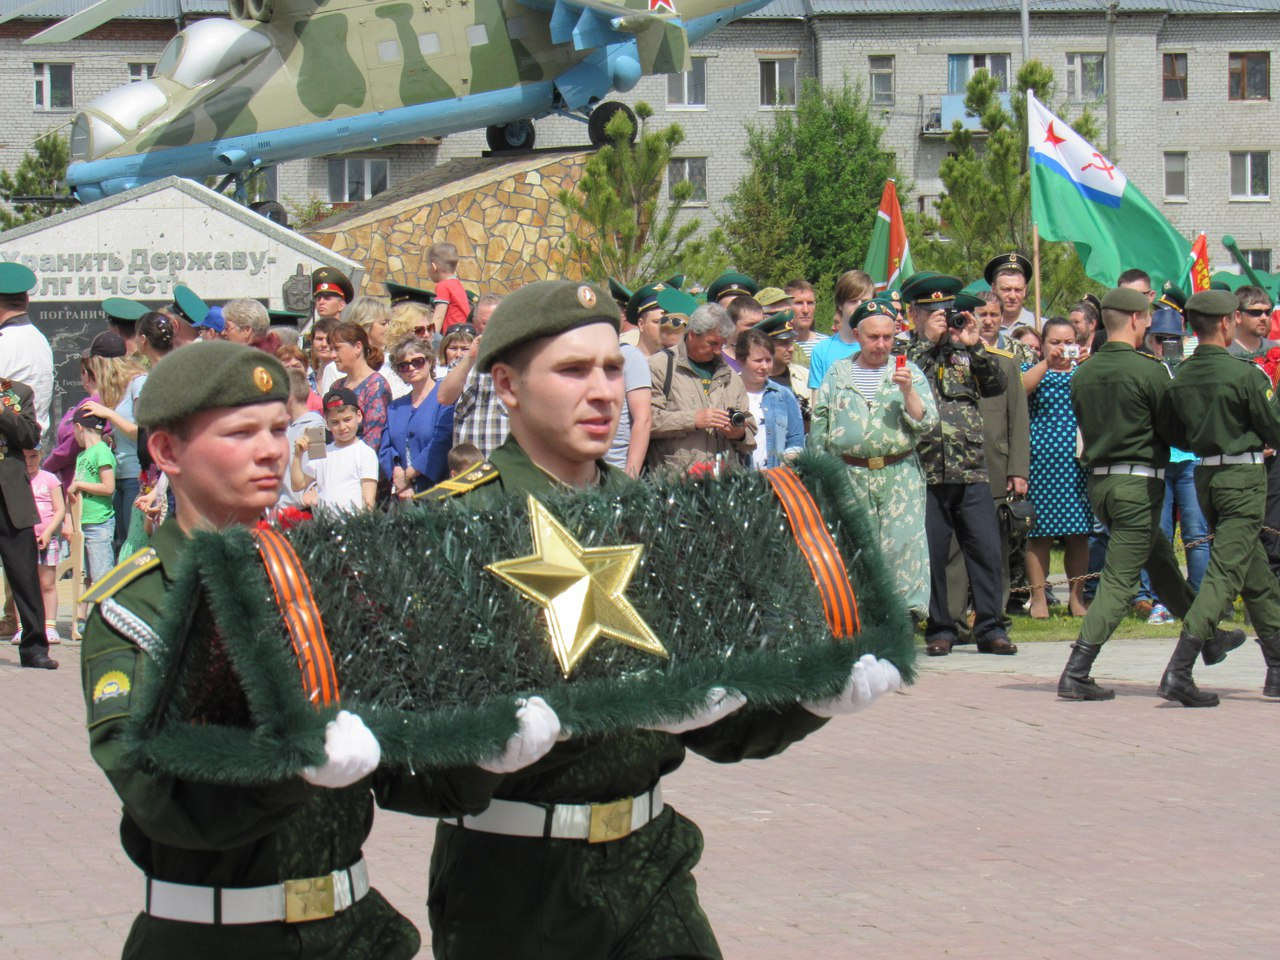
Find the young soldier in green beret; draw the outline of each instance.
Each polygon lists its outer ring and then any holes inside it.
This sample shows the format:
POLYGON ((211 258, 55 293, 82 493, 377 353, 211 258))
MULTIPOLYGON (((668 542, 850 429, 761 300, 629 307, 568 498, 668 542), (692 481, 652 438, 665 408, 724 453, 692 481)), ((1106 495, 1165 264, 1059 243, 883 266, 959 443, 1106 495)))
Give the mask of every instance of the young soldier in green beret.
POLYGON ((1280 698, 1280 586, 1271 571, 1258 532, 1262 525, 1267 489, 1263 450, 1280 447, 1280 410, 1271 381, 1258 365, 1228 353, 1235 337, 1237 296, 1229 291, 1211 290, 1193 294, 1186 302, 1186 318, 1200 341, 1195 353, 1182 364, 1170 390, 1169 404, 1172 414, 1168 426, 1171 442, 1200 456, 1195 475, 1197 495, 1214 538, 1209 565, 1193 603, 1183 619, 1183 629, 1159 687, 1160 696, 1191 708, 1218 705, 1218 695, 1197 688, 1191 676, 1196 658, 1202 651, 1206 664, 1219 663, 1233 646, 1210 646, 1218 620, 1239 593, 1242 597, 1268 666, 1263 695, 1280 698))
MULTIPOLYGON (((1097 593, 1088 611, 1058 685, 1058 696, 1070 700, 1110 700, 1115 691, 1099 686, 1088 674, 1102 647, 1127 613, 1145 565, 1157 597, 1176 617, 1185 618, 1195 598, 1175 560, 1171 546, 1160 526, 1164 471, 1169 459, 1169 438, 1164 432, 1171 374, 1157 359, 1136 349, 1143 341, 1150 318, 1150 300, 1142 293, 1127 287, 1110 290, 1100 303, 1108 341, 1079 366, 1071 382, 1071 402, 1083 440, 1083 460, 1089 472, 1088 493, 1095 517, 1110 530, 1110 542, 1097 593)), ((1208 638, 1218 660, 1245 639, 1240 631, 1229 634, 1218 631, 1208 638)))
MULTIPOLYGON (((452 960, 553 957, 581 960, 718 960, 721 954, 697 898, 692 871, 702 851, 700 830, 662 802, 661 778, 681 765, 689 748, 720 763, 773 755, 822 725, 832 715, 861 708, 898 683, 897 671, 869 655, 854 671, 846 690, 833 700, 778 710, 743 708, 744 699, 721 688, 708 691, 707 708, 681 722, 592 741, 568 739, 538 763, 504 778, 489 809, 479 816, 439 822, 433 854, 428 902, 435 956, 452 960)), ((569 281, 540 281, 514 291, 496 310, 479 352, 478 367, 489 372, 510 417, 511 435, 482 468, 426 492, 423 497, 544 494, 558 488, 612 487, 632 481, 604 462, 623 398, 617 310, 603 290, 569 281)))

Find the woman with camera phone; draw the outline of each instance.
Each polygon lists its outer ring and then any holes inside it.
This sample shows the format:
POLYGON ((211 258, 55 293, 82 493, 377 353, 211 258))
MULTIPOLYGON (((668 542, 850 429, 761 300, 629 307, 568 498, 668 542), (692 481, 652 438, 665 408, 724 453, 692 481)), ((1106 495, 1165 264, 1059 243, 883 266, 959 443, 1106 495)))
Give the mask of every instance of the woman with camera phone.
POLYGON ((1076 343, 1076 332, 1070 321, 1057 316, 1046 321, 1041 332, 1044 359, 1033 365, 1023 364, 1023 383, 1028 395, 1031 446, 1029 496, 1035 506, 1036 517, 1028 539, 1027 574, 1032 587, 1030 617, 1045 620, 1049 615, 1044 589, 1052 540, 1061 537, 1065 545, 1065 566, 1069 581, 1069 611, 1072 616, 1084 616, 1083 582, 1074 579, 1085 574, 1088 563, 1088 537, 1093 520, 1087 496, 1085 471, 1077 459, 1077 425, 1070 401, 1070 383, 1079 362, 1087 356, 1087 350, 1076 343))

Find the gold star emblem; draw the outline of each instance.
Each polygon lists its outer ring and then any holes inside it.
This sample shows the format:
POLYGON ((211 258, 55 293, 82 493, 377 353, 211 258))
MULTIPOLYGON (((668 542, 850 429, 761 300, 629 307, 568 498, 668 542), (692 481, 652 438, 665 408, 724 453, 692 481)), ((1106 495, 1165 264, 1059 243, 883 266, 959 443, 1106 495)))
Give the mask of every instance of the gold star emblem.
POLYGON ((553 651, 566 679, 600 635, 662 657, 669 656, 660 641, 624 595, 644 550, 640 545, 584 548, 539 501, 530 495, 528 502, 534 548, 531 555, 488 565, 487 569, 544 609, 553 651))

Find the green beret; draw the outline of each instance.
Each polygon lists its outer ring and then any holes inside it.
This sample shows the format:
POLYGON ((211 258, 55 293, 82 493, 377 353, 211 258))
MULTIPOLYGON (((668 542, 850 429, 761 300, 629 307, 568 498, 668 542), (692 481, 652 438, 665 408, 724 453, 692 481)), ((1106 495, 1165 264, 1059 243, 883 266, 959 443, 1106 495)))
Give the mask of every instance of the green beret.
POLYGON ((695 298, 681 290, 670 286, 665 286, 658 294, 657 303, 663 312, 662 325, 666 326, 681 327, 687 324, 692 314, 698 308, 698 302, 695 298))
POLYGON ((1143 312, 1151 308, 1152 304, 1145 294, 1131 288, 1117 287, 1107 292, 1101 300, 1101 309, 1132 313, 1143 312))
POLYGON ((336 268, 327 266, 319 268, 312 272, 311 278, 312 292, 313 298, 316 293, 338 293, 348 303, 354 299, 354 288, 348 277, 336 268))
POLYGON ((409 301, 420 303, 429 307, 433 307, 435 296, 433 290, 427 289, 386 281, 385 283, 390 301, 393 305, 400 302, 409 301))
POLYGON ((984 277, 988 284, 993 284, 998 271, 1007 268, 1012 268, 1022 275, 1027 282, 1031 281, 1033 273, 1032 263, 1028 258, 1018 252, 1010 252, 993 258, 987 263, 984 269, 984 277))
POLYGON ((854 311, 849 320, 850 326, 855 327, 863 320, 869 317, 882 316, 896 322, 898 317, 898 310, 893 304, 877 299, 871 299, 864 302, 854 311))
POLYGON ((625 310, 628 321, 633 324, 638 324, 640 314, 659 305, 659 293, 671 287, 661 282, 655 282, 644 285, 634 292, 625 304, 625 310))
POLYGON ((106 315, 113 320, 123 322, 135 322, 150 311, 149 307, 135 300, 119 297, 111 297, 102 301, 101 308, 106 315))
POLYGON ((1234 313, 1238 308, 1238 301, 1236 295, 1229 291, 1211 289, 1195 293, 1186 300, 1186 311, 1209 316, 1226 316, 1234 313))
POLYGON ((156 425, 181 421, 205 410, 238 407, 268 402, 284 402, 288 396, 289 384, 287 373, 280 361, 268 353, 241 344, 219 340, 188 345, 173 351, 155 366, 148 377, 135 406, 135 419, 139 426, 150 428, 156 425))
POLYGON ((907 280, 902 286, 902 298, 910 303, 930 306, 936 309, 943 308, 952 302, 963 287, 963 282, 958 278, 929 271, 921 271, 907 280))
POLYGON ((191 324, 197 325, 203 322, 209 312, 209 305, 198 296, 193 290, 181 283, 174 286, 174 304, 178 312, 191 324))
POLYGON ((1180 311, 1186 310, 1187 295, 1180 285, 1169 279, 1164 284, 1156 303, 1180 311))
POLYGON ((554 336, 592 323, 609 323, 616 332, 620 326, 618 312, 611 298, 602 290, 590 284, 566 280, 542 280, 520 287, 503 299, 492 315, 483 337, 477 359, 477 369, 486 373, 495 361, 514 348, 537 339, 554 336))
POLYGON ((782 342, 794 341, 797 335, 792 326, 792 322, 795 316, 795 310, 787 309, 767 316, 751 328, 765 334, 775 341, 782 342))
POLYGON ((740 272, 729 271, 723 274, 709 285, 707 289, 707 302, 717 302, 726 295, 754 295, 759 288, 755 280, 740 272))
POLYGON ((27 267, 21 264, 13 262, 2 262, 0 266, 0 294, 7 295, 12 295, 28 293, 36 286, 37 280, 35 273, 27 267))

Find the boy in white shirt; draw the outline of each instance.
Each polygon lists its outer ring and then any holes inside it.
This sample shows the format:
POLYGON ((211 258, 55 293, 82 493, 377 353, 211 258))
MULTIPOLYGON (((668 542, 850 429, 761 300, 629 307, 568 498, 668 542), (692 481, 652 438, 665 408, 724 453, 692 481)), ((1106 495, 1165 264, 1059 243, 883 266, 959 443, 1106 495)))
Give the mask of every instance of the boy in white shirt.
POLYGON ((333 510, 348 512, 373 508, 379 471, 376 453, 358 437, 362 419, 355 394, 346 388, 333 388, 324 395, 322 406, 326 425, 334 441, 325 445, 325 457, 312 460, 307 455, 308 444, 305 434, 296 440, 294 446, 295 454, 290 465, 290 479, 293 490, 302 495, 302 504, 307 507, 320 506, 333 510))

